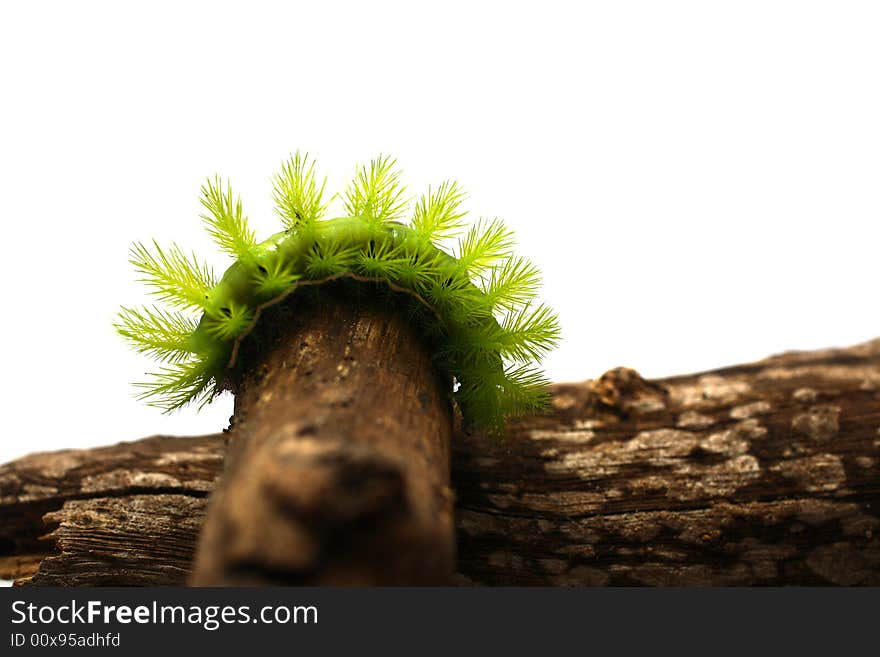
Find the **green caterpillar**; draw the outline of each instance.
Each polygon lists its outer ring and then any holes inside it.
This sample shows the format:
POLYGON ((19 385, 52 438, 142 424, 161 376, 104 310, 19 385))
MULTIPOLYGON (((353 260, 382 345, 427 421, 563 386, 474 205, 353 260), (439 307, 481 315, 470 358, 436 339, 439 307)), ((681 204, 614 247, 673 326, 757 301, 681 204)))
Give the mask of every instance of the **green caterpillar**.
POLYGON ((486 430, 500 431, 508 417, 544 407, 549 400, 547 381, 535 364, 559 341, 558 318, 548 307, 534 301, 540 284, 540 271, 526 259, 513 255, 513 235, 499 219, 478 221, 460 236, 453 255, 439 246, 464 231, 463 192, 455 182, 445 182, 416 201, 410 226, 400 222, 408 203, 393 159, 381 156, 359 170, 343 196, 345 216, 325 220, 324 183, 317 183, 314 162, 297 152, 274 178, 274 197, 285 229, 258 243, 238 201, 217 177, 202 186, 203 221, 213 240, 236 260, 218 281, 209 268, 174 245, 164 250, 154 240, 152 250, 137 242, 132 248, 130 261, 158 297, 173 307, 121 308, 114 328, 136 349, 166 363, 141 388, 140 398, 169 412, 194 401, 203 406, 223 389, 225 374, 234 363, 240 342, 258 320, 258 309, 292 293, 300 285, 316 285, 339 277, 383 283, 414 298, 427 312, 429 330, 438 338, 435 363, 456 382, 454 395, 466 421, 486 430))

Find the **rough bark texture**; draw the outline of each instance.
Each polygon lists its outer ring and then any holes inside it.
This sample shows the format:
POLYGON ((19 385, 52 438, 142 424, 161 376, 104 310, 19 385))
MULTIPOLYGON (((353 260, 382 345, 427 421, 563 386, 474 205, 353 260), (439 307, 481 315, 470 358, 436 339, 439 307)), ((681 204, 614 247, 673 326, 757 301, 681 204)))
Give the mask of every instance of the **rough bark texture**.
MULTIPOLYGON (((460 584, 645 585, 750 585, 797 584, 880 585, 880 340, 852 348, 788 354, 731 369, 647 382, 631 370, 615 370, 594 381, 554 386, 553 412, 521 421, 500 441, 458 434, 453 441, 453 471, 458 533, 458 580, 460 584)), ((106 448, 32 455, 0 467, 0 566, 8 576, 39 584, 184 583, 201 511, 226 449, 223 435, 198 438, 153 438, 106 448), (172 519, 189 513, 189 526, 172 519)))
POLYGON ((353 303, 351 286, 330 286, 297 296, 263 312, 268 315, 242 345, 235 388, 235 408, 225 471, 212 497, 199 544, 192 581, 196 585, 328 584, 359 585, 428 584, 451 583, 454 570, 454 532, 449 474, 452 427, 451 380, 443 380, 433 367, 430 347, 401 312, 392 312, 373 294, 359 294, 353 303))
POLYGON ((222 467, 226 440, 222 434, 202 437, 155 437, 101 448, 33 454, 0 467, 0 578, 32 577, 32 584, 61 585, 110 585, 182 583, 190 571, 194 548, 209 494, 222 467))

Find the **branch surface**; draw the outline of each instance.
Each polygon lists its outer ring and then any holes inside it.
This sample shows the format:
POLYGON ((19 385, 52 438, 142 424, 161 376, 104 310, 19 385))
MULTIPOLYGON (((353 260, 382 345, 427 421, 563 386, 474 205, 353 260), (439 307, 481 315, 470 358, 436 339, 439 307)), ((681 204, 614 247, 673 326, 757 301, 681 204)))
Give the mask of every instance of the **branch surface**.
MULTIPOLYGON (((612 370, 597 380, 554 386, 553 411, 518 422, 502 440, 460 435, 453 440, 452 472, 458 534, 458 580, 460 584, 633 585, 880 585, 880 339, 856 347, 779 355, 753 364, 647 382, 630 369, 612 370)), ((0 466, 0 575, 35 584, 178 584, 186 582, 208 494, 221 470, 226 448, 225 434, 192 438, 154 437, 104 448, 36 454, 0 466)))
POLYGON ((450 445, 452 433, 451 381, 437 374, 428 344, 402 312, 389 312, 390 298, 326 284, 267 309, 267 317, 242 346, 235 390, 235 408, 223 474, 214 490, 201 533, 191 583, 204 586, 288 584, 309 585, 427 585, 451 583, 454 570, 455 533, 450 485, 450 445))

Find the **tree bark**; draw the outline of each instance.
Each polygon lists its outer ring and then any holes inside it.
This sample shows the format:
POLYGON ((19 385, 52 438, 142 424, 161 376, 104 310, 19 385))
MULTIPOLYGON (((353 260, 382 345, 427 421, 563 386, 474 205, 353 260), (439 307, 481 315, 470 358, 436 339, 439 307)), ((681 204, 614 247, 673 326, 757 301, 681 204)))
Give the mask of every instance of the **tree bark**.
MULTIPOLYGON (((597 380, 554 386, 552 412, 519 421, 502 440, 458 433, 454 438, 452 468, 458 536, 458 584, 523 585, 880 585, 880 339, 853 348, 784 354, 754 364, 648 382, 629 369, 613 370, 597 380)), ((226 451, 224 434, 197 438, 156 437, 104 448, 31 455, 0 467, 0 572, 34 584, 184 584, 205 503, 226 451)))
POLYGON ((198 437, 155 437, 101 448, 33 454, 0 467, 0 578, 25 578, 33 584, 69 586, 82 585, 158 585, 183 583, 190 572, 194 549, 209 494, 222 467, 225 450, 224 434, 198 437))
POLYGON ((449 474, 452 427, 451 380, 442 378, 433 366, 430 347, 401 312, 388 310, 393 298, 361 293, 363 286, 335 283, 302 292, 261 312, 267 316, 241 345, 235 378, 235 407, 225 469, 209 505, 198 548, 192 580, 194 585, 332 584, 353 585, 438 584, 451 582, 454 566, 454 532, 449 474))

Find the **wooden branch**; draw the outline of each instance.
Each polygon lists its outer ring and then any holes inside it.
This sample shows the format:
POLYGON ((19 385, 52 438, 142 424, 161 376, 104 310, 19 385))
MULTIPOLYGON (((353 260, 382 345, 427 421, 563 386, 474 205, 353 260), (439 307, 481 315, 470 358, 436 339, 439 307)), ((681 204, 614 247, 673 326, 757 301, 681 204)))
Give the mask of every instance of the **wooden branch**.
POLYGON ((102 448, 33 454, 0 467, 0 578, 30 577, 33 584, 60 585, 157 585, 184 582, 191 567, 194 548, 209 494, 222 467, 225 450, 225 435, 194 437, 154 437, 102 448))
MULTIPOLYGON (((520 422, 503 441, 459 435, 453 440, 453 484, 456 496, 459 583, 578 585, 764 585, 795 584, 880 585, 880 340, 846 349, 786 354, 749 365, 655 381, 645 381, 631 370, 613 370, 596 381, 554 386, 553 413, 520 422)), ((0 571, 36 584, 183 583, 195 541, 196 528, 225 451, 224 435, 195 438, 154 438, 105 448, 31 455, 0 468, 0 571), (173 521, 189 513, 190 524, 173 521)))
POLYGON ((363 290, 363 286, 329 284, 266 309, 255 333, 241 344, 233 421, 225 471, 212 497, 199 544, 192 581, 196 585, 330 584, 359 585, 433 584, 450 583, 454 569, 454 532, 449 474, 452 427, 451 380, 442 380, 434 368, 430 349, 403 313, 388 309, 392 300, 363 290))

